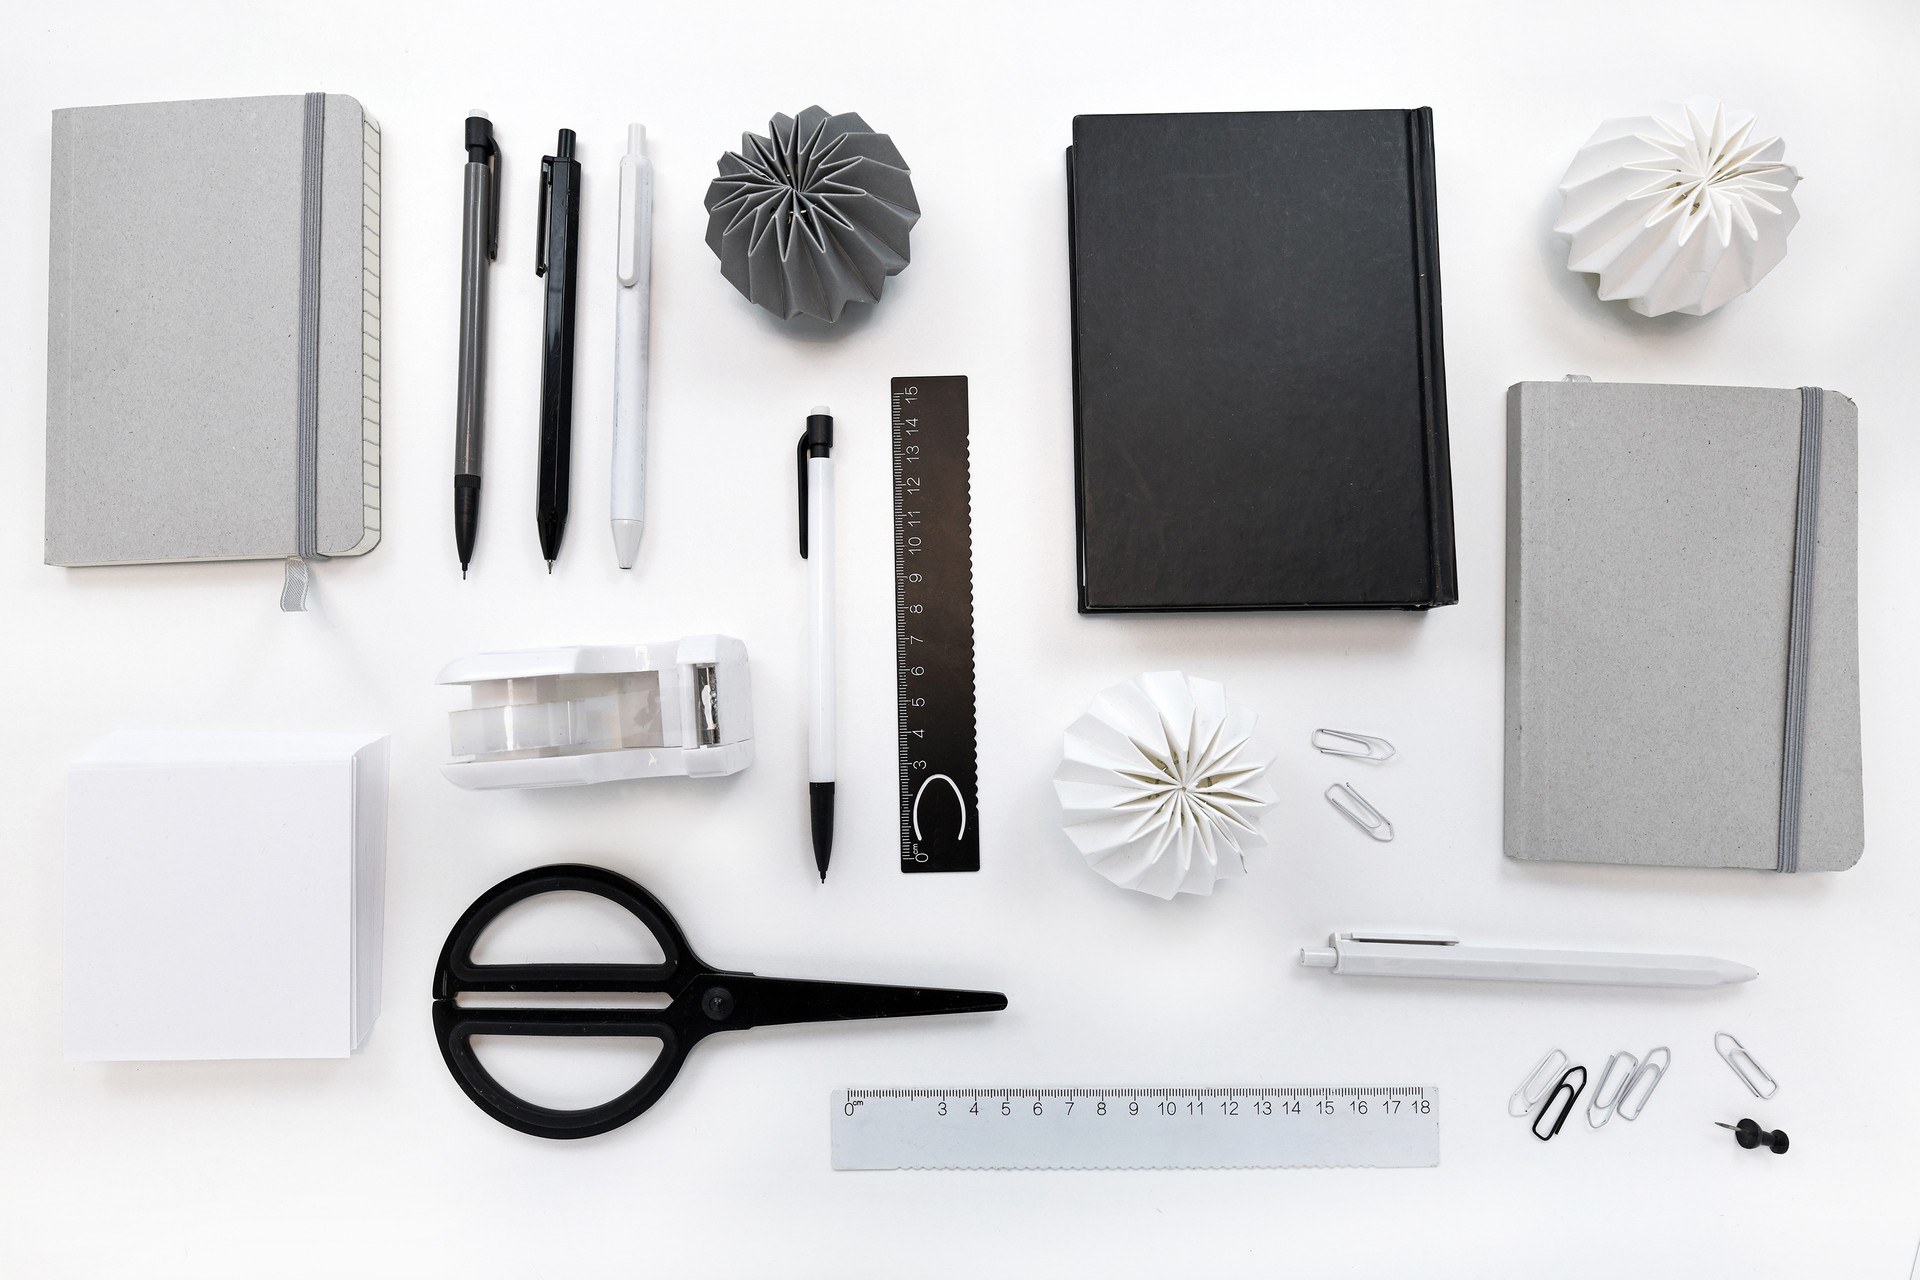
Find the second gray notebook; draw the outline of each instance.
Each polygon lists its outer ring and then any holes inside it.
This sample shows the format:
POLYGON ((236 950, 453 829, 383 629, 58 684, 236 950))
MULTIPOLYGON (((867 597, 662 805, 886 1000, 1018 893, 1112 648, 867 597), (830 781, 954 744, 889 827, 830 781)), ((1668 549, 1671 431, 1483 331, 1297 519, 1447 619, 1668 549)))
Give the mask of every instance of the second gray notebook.
POLYGON ((1857 650, 1857 412, 1853 401, 1834 391, 1567 382, 1520 383, 1509 391, 1506 852, 1521 859, 1817 871, 1843 870, 1858 861, 1864 842, 1857 650))

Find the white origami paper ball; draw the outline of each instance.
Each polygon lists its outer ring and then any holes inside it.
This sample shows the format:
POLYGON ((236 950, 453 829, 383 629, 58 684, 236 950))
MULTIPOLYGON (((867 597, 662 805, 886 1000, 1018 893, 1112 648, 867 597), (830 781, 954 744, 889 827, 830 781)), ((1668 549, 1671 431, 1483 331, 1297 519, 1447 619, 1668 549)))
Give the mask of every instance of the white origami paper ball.
POLYGON ((1674 311, 1702 316, 1752 288, 1786 255, 1788 234, 1800 217, 1792 196, 1800 174, 1783 160, 1784 144, 1778 137, 1756 137, 1754 115, 1703 96, 1681 104, 1661 104, 1645 115, 1606 121, 1580 150, 1561 185, 1563 208, 1554 230, 1570 242, 1569 270, 1599 275, 1598 296, 1604 300, 1624 299, 1635 312, 1652 317, 1674 311))
POLYGON ((1276 797, 1263 778, 1273 758, 1250 741, 1258 717, 1250 708, 1228 705, 1221 684, 1174 672, 1148 673, 1102 692, 1066 733, 1064 759, 1053 780, 1066 815, 1065 832, 1094 869, 1116 884, 1169 900, 1177 893, 1210 894, 1217 878, 1245 873, 1244 850, 1266 846, 1257 822, 1276 797))

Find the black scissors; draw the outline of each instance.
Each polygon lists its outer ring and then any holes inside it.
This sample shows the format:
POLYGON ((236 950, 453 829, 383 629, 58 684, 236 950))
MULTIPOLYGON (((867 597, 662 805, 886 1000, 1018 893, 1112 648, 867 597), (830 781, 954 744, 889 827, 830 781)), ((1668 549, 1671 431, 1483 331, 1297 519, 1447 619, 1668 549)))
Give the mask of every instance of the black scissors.
POLYGON ((534 1136, 563 1139, 588 1137, 619 1127, 644 1112, 664 1094, 693 1048, 709 1034, 770 1025, 1002 1010, 1008 1002, 1002 993, 771 978, 714 969, 696 956, 678 925, 662 904, 638 884, 614 872, 587 865, 569 864, 535 868, 501 881, 466 910, 446 939, 435 973, 433 1017, 437 1039, 449 1069, 474 1103, 501 1123, 534 1136), (622 906, 645 925, 662 948, 664 961, 654 964, 475 964, 471 949, 488 924, 508 908, 533 896, 560 891, 588 892, 622 906), (661 1051, 644 1076, 626 1092, 604 1103, 582 1109, 556 1109, 527 1102, 503 1088, 478 1060, 470 1041, 476 1035, 651 1038, 660 1041, 661 1051), (470 992, 652 993, 670 997, 665 1009, 462 1008, 457 997, 470 992))

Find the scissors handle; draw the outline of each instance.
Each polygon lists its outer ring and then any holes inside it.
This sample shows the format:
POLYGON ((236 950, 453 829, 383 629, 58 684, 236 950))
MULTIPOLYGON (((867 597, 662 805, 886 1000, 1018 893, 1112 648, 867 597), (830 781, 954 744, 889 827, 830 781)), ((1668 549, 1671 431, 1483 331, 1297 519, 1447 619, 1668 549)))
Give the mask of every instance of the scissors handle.
POLYGON ((607 869, 581 864, 560 864, 531 869, 503 880, 474 902, 453 926, 440 954, 434 982, 434 999, 449 999, 461 992, 500 991, 575 992, 675 992, 675 983, 686 971, 705 968, 664 906, 640 885, 607 869), (572 891, 603 897, 627 910, 655 937, 664 958, 659 964, 475 964, 471 953, 484 930, 506 910, 529 898, 549 893, 572 891))
POLYGON ((637 883, 606 869, 582 864, 559 864, 531 869, 503 880, 473 903, 451 929, 435 969, 433 1014, 436 1037, 449 1070, 472 1101, 493 1118, 524 1133, 551 1138, 583 1138, 616 1128, 648 1109, 673 1082, 689 1050, 705 1032, 670 1009, 462 1008, 457 999, 461 993, 494 992, 663 993, 677 999, 691 974, 706 969, 665 907, 637 883), (506 910, 529 898, 553 892, 583 892, 612 901, 634 916, 656 939, 664 959, 657 964, 477 964, 472 950, 488 926, 506 910), (501 1085, 487 1070, 472 1047, 472 1037, 482 1035, 558 1037, 626 1037, 658 1040, 661 1049, 645 1074, 630 1089, 603 1103, 580 1109, 551 1108, 522 1099, 501 1085))
POLYGON ((534 1136, 561 1139, 589 1137, 619 1127, 652 1106, 676 1078, 691 1043, 683 1039, 676 1028, 652 1010, 540 1008, 502 1009, 466 1009, 452 999, 435 1001, 433 1012, 436 1035, 448 1068, 469 1098, 483 1111, 512 1128, 534 1136), (557 1037, 633 1037, 659 1040, 661 1050, 646 1072, 632 1087, 606 1102, 579 1109, 554 1108, 527 1101, 504 1087, 486 1070, 471 1045, 475 1035, 503 1035, 557 1037))

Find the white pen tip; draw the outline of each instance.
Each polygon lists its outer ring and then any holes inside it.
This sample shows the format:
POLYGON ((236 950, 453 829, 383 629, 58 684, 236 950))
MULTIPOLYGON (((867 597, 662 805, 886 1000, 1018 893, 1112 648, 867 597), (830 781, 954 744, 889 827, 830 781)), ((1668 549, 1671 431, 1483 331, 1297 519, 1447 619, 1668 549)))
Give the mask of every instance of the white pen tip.
POLYGON ((642 521, 629 519, 612 519, 611 526, 619 567, 624 570, 631 569, 636 559, 642 536, 644 525, 642 521))
POLYGON ((468 116, 474 118, 486 119, 490 120, 490 117, 486 111, 478 108, 469 109, 468 116))
POLYGON ((644 155, 646 150, 646 130, 644 125, 636 123, 630 123, 628 127, 627 150, 629 154, 644 155))
POLYGON ((554 562, 551 560, 547 560, 547 569, 550 576, 553 571, 554 562))
POLYGON ((832 411, 828 406, 822 405, 815 405, 809 411, 808 416, 832 416, 832 411))

